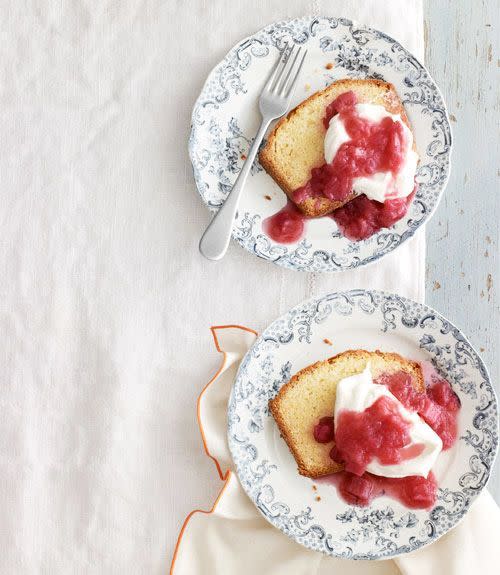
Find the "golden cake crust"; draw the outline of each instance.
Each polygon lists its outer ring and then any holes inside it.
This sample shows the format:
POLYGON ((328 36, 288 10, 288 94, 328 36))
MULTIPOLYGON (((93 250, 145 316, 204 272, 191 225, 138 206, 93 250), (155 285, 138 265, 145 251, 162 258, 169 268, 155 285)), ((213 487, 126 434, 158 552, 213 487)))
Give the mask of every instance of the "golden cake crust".
POLYGON ((369 363, 374 378, 383 373, 407 372, 412 378, 412 382, 416 390, 425 392, 425 385, 420 363, 406 359, 398 354, 379 351, 349 350, 323 361, 317 362, 299 371, 280 390, 276 397, 269 402, 269 407, 282 436, 296 460, 300 475, 315 478, 339 471, 344 467, 330 459, 329 454, 333 444, 321 444, 314 441, 313 428, 321 417, 333 415, 335 399, 336 386, 341 379, 362 372, 369 363))

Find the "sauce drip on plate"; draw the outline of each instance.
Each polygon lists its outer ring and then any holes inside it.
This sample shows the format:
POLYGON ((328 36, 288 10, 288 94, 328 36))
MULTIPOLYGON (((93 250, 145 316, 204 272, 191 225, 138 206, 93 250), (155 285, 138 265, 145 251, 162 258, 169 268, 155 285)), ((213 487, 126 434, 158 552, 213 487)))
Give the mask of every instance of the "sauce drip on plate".
POLYGON ((410 509, 431 509, 436 500, 438 484, 432 472, 426 478, 419 476, 411 476, 400 478, 388 478, 365 473, 361 476, 345 471, 314 480, 318 483, 327 483, 335 486, 339 495, 346 503, 362 507, 368 506, 375 498, 385 495, 397 500, 410 509))
MULTIPOLYGON (((362 413, 345 411, 339 415, 346 420, 337 423, 337 432, 334 431, 333 418, 324 416, 313 429, 314 438, 321 443, 328 443, 338 439, 340 448, 333 444, 329 455, 334 461, 344 464, 346 470, 315 480, 334 485, 342 499, 348 503, 367 507, 376 496, 387 495, 396 499, 411 509, 428 509, 436 502, 438 483, 431 471, 427 477, 413 476, 390 478, 374 475, 365 471, 366 465, 375 456, 384 464, 402 461, 418 456, 418 445, 406 447, 409 442, 408 429, 401 417, 393 408, 394 401, 382 401, 389 398, 381 397, 362 413)), ((386 386, 405 408, 418 414, 441 438, 444 450, 450 449, 455 443, 458 435, 458 416, 460 408, 460 401, 448 382, 437 374, 433 367, 424 363, 422 367, 426 387, 425 391, 416 390, 412 384, 411 376, 404 371, 382 374, 373 382, 386 386)))
POLYGON ((284 244, 294 243, 300 240, 304 234, 306 218, 294 204, 289 199, 286 205, 282 209, 272 216, 263 220, 263 230, 270 238, 279 243, 284 244))

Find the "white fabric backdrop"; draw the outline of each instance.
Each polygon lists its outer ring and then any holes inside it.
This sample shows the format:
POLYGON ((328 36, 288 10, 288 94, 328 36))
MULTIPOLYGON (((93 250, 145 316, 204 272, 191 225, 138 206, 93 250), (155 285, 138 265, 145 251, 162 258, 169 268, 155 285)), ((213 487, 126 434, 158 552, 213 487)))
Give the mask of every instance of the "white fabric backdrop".
POLYGON ((220 360, 213 352, 209 324, 240 323, 258 329, 307 296, 345 287, 384 287, 418 299, 423 298, 423 235, 372 267, 345 275, 315 276, 284 271, 232 246, 225 260, 215 265, 197 255, 198 237, 210 219, 195 190, 186 151, 191 108, 209 71, 236 41, 274 20, 313 12, 357 18, 398 38, 404 30, 404 44, 422 58, 422 0, 320 1, 292 0, 90 1, 6 0, 0 4, 2 55, 0 62, 0 166, 2 202, 0 236, 1 347, 0 363, 3 391, 0 397, 0 570, 1 574, 62 573, 166 573, 181 522, 193 507, 207 507, 220 487, 211 463, 202 452, 195 418, 195 398, 220 360))

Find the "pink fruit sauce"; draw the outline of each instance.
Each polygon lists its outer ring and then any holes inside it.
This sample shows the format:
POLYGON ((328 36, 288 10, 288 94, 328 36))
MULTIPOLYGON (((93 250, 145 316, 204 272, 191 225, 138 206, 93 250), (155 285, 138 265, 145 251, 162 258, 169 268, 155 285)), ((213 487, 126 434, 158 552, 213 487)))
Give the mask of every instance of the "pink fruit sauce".
POLYGON ((263 221, 263 230, 270 238, 279 243, 284 244, 294 243, 300 240, 304 233, 305 227, 305 217, 295 205, 289 199, 286 205, 280 211, 263 221))
MULTIPOLYGON (((322 417, 312 431, 317 442, 324 443, 336 442, 330 450, 330 458, 345 465, 344 471, 322 478, 318 481, 334 484, 339 494, 347 503, 366 507, 375 498, 384 494, 393 497, 411 509, 427 509, 435 503, 437 495, 437 481, 431 472, 428 477, 410 476, 396 479, 377 476, 366 472, 366 467, 375 457, 380 463, 389 465, 413 458, 421 453, 423 446, 410 446, 409 423, 402 418, 395 402, 382 396, 362 413, 344 410, 340 413, 336 431, 331 417, 322 417)), ((425 393, 415 390, 407 373, 381 374, 374 383, 386 385, 391 392, 408 410, 417 412, 440 437, 443 443, 443 450, 447 450, 455 443, 457 436, 457 420, 460 402, 449 383, 438 375, 431 366, 424 364, 423 369, 426 387, 425 393)))
MULTIPOLYGON (((395 175, 403 164, 406 145, 402 124, 387 117, 378 122, 374 122, 361 118, 356 112, 355 106, 357 102, 355 92, 349 91, 338 96, 327 108, 323 122, 327 129, 332 116, 340 114, 347 132, 351 139, 340 147, 332 163, 312 169, 310 181, 293 193, 293 199, 296 204, 310 198, 325 198, 335 201, 343 201, 352 193, 352 180, 357 177, 365 177, 381 171, 392 171, 395 175)), ((365 239, 385 227, 390 227, 405 215, 413 198, 413 194, 406 198, 396 198, 382 203, 370 200, 362 194, 329 215, 337 224, 344 235, 352 240, 365 239)), ((297 242, 303 235, 307 218, 297 209, 293 210, 293 202, 288 202, 286 206, 276 214, 263 221, 264 231, 276 242, 285 244, 297 242)))
POLYGON ((420 416, 440 437, 443 443, 443 450, 447 450, 455 443, 457 436, 457 419, 460 406, 460 401, 448 382, 437 374, 433 368, 426 367, 423 371, 426 385, 426 392, 418 392, 411 384, 411 380, 408 374, 401 372, 390 375, 382 375, 374 382, 386 385, 394 396, 409 410, 418 412, 420 416))
POLYGON ((333 212, 329 215, 337 224, 342 233, 349 239, 355 241, 366 239, 381 229, 391 227, 405 215, 415 195, 415 190, 407 198, 398 198, 387 200, 383 203, 368 199, 365 195, 360 195, 333 212))
POLYGON ((318 443, 331 443, 334 439, 334 417, 324 417, 319 420, 318 425, 315 425, 313 430, 314 438, 318 443))
POLYGON ((339 415, 334 436, 335 444, 330 453, 330 457, 339 463, 344 463, 345 470, 360 476, 366 471, 366 467, 374 459, 378 459, 382 465, 392 465, 412 458, 420 454, 424 450, 424 445, 408 446, 411 442, 410 432, 411 424, 401 416, 397 403, 393 398, 381 397, 370 406, 362 412, 342 410, 339 415))
POLYGON ((345 471, 314 480, 319 483, 325 483, 334 485, 342 499, 349 504, 364 507, 370 505, 375 498, 385 495, 397 500, 410 509, 430 509, 436 501, 438 485, 432 471, 427 478, 416 476, 410 476, 402 478, 388 478, 371 474, 366 472, 361 476, 345 471))
POLYGON ((373 122, 359 116, 356 110, 357 98, 353 91, 349 91, 338 96, 327 108, 324 120, 325 128, 328 128, 331 118, 338 113, 351 139, 340 147, 332 162, 313 169, 311 173, 311 178, 305 185, 294 192, 293 198, 298 204, 310 197, 324 197, 333 201, 344 201, 352 192, 352 182, 354 178, 370 176, 377 172, 390 171, 397 175, 403 163, 407 144, 404 131, 401 123, 387 116, 378 122, 373 122))

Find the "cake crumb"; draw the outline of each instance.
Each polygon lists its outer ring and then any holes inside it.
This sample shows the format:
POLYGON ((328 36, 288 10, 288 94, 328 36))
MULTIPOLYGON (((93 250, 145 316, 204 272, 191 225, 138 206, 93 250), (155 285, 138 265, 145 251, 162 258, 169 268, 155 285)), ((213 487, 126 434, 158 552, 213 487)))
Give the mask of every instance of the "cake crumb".
POLYGON ((325 65, 325 67, 328 71, 329 70, 333 68, 334 67, 333 63, 329 62, 325 65))
POLYGON ((242 160, 246 160, 247 158, 248 157, 244 154, 240 154, 242 155, 240 156, 242 160))
POLYGON ((313 491, 317 491, 317 487, 314 483, 312 486, 313 491))
POLYGON ((264 195, 264 197, 266 200, 271 201, 272 197, 271 199, 271 196, 267 195, 264 195))
POLYGON ((317 501, 321 501, 321 497, 320 496, 316 496, 315 500, 317 501))
POLYGON ((480 352, 484 352, 485 350, 485 348, 484 347, 480 347, 480 352))
POLYGON ((306 83, 304 87, 305 91, 310 91, 311 87, 312 86, 308 83, 306 83))
POLYGON ((434 291, 441 288, 441 284, 437 281, 434 281, 433 290, 434 291))
POLYGON ((329 339, 325 338, 324 337, 323 342, 326 344, 331 346, 332 345, 333 345, 331 341, 329 339))

